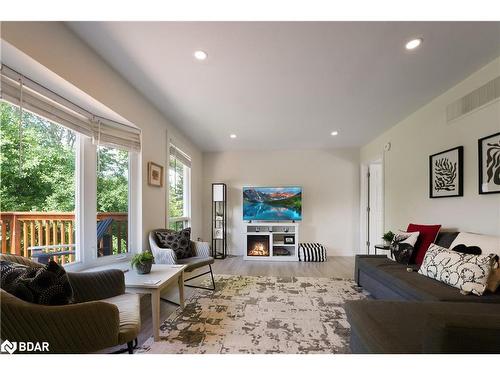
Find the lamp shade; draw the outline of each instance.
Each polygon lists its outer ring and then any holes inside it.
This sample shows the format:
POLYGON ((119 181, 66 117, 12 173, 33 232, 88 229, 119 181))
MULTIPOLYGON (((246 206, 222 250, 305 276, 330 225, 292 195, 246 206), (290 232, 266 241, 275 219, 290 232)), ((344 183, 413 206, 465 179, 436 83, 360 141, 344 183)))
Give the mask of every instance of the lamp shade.
POLYGON ((218 202, 223 202, 225 199, 224 194, 224 184, 213 184, 213 201, 218 202))

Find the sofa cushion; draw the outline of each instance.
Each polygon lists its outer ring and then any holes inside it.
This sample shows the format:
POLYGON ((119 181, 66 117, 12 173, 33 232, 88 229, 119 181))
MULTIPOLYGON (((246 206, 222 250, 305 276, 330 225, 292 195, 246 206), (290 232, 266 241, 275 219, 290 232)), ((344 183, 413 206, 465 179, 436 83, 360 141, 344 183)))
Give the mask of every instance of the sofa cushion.
POLYGON ((451 248, 451 245, 457 236, 458 236, 459 232, 452 232, 440 231, 436 239, 435 243, 440 246, 447 248, 451 248))
MULTIPOLYGON (((358 255, 356 258, 356 265, 357 273, 365 273, 384 286, 390 288, 399 299, 404 300, 437 301, 471 302, 500 303, 500 291, 486 294, 480 297, 473 295, 463 295, 454 288, 440 282, 418 274, 416 271, 408 272, 406 266, 397 263, 384 256, 374 256, 358 255)), ((364 283, 359 283, 362 288, 364 283)), ((372 291, 368 288, 368 292, 372 291)))
POLYGON ((464 254, 435 245, 432 243, 425 256, 418 273, 459 289, 466 293, 471 293, 482 296, 486 289, 488 279, 492 271, 492 267, 497 264, 498 258, 497 254, 479 255, 464 254))
MULTIPOLYGON (((425 352, 424 344, 425 338, 428 333, 427 327, 432 316, 441 315, 466 314, 470 316, 479 315, 486 315, 494 317, 500 315, 500 305, 461 303, 389 301, 361 300, 363 301, 347 301, 345 308, 352 332, 362 343, 369 353, 383 353, 402 354, 421 353, 425 352)), ((475 344, 471 342, 471 349, 475 344)))
POLYGON ((128 342, 133 340, 137 337, 141 327, 140 310, 140 295, 133 293, 126 293, 117 296, 101 300, 101 301, 113 304, 119 309, 119 336, 118 340, 121 342, 128 342))
POLYGON ((65 305, 71 303, 73 298, 73 291, 64 268, 55 262, 51 260, 46 266, 40 267, 31 267, 7 261, 0 261, 1 288, 13 295, 25 301, 37 304, 48 305, 65 305))
POLYGON ((407 228, 407 232, 420 232, 420 234, 416 244, 415 243, 414 259, 412 263, 416 263, 419 266, 422 262, 426 252, 431 243, 435 243, 438 234, 441 227, 441 225, 428 225, 414 224, 410 223, 407 228))

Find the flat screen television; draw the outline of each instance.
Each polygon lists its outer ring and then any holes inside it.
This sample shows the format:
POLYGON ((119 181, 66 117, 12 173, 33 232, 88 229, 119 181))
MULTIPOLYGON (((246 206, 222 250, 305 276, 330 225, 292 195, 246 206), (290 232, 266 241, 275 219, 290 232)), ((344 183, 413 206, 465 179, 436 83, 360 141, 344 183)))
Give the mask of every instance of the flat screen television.
POLYGON ((290 187, 243 187, 243 220, 248 221, 298 221, 302 220, 302 187, 292 186, 290 187))

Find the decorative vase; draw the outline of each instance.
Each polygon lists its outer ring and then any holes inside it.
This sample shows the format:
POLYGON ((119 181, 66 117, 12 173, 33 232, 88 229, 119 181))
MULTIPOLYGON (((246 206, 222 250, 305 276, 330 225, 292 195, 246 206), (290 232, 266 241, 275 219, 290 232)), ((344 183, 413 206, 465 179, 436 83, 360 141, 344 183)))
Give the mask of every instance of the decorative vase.
POLYGON ((153 262, 151 261, 149 262, 139 263, 135 265, 136 270, 137 274, 149 274, 151 271, 152 266, 153 262))

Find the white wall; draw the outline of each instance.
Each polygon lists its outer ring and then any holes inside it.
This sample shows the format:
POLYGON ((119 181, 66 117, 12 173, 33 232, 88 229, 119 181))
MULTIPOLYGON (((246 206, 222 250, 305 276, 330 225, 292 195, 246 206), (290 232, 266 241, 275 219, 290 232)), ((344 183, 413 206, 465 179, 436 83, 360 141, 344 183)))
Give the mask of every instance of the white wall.
POLYGON ((152 161, 167 166, 167 137, 173 139, 176 145, 192 157, 192 217, 193 239, 201 234, 202 205, 201 201, 202 169, 202 154, 198 148, 177 129, 148 101, 144 97, 61 22, 1 22, 1 37, 9 43, 41 64, 68 82, 72 84, 142 129, 143 144, 142 153, 142 224, 143 246, 148 248, 147 235, 151 229, 166 226, 166 187, 160 188, 147 185, 147 162, 152 161))
POLYGON ((242 186, 273 186, 292 185, 303 186, 303 220, 300 226, 300 242, 321 242, 328 248, 329 255, 351 255, 358 252, 359 194, 359 150, 339 150, 273 151, 265 152, 257 151, 204 153, 204 182, 203 186, 204 196, 204 239, 210 239, 211 207, 211 183, 216 182, 225 182, 228 186, 228 225, 230 229, 228 247, 229 253, 242 255, 245 249, 243 220, 242 219, 242 186))
POLYGON ((500 74, 500 58, 498 58, 411 115, 361 149, 361 161, 373 160, 383 153, 384 143, 391 142, 392 149, 384 154, 385 170, 385 226, 387 230, 405 228, 409 222, 433 224, 441 224, 445 227, 466 231, 495 235, 500 235, 500 194, 478 195, 478 162, 477 139, 500 131, 500 101, 495 102, 464 117, 450 124, 446 123, 446 106, 496 77, 500 74), (464 197, 429 199, 428 157, 432 154, 460 145, 464 146, 464 197))

